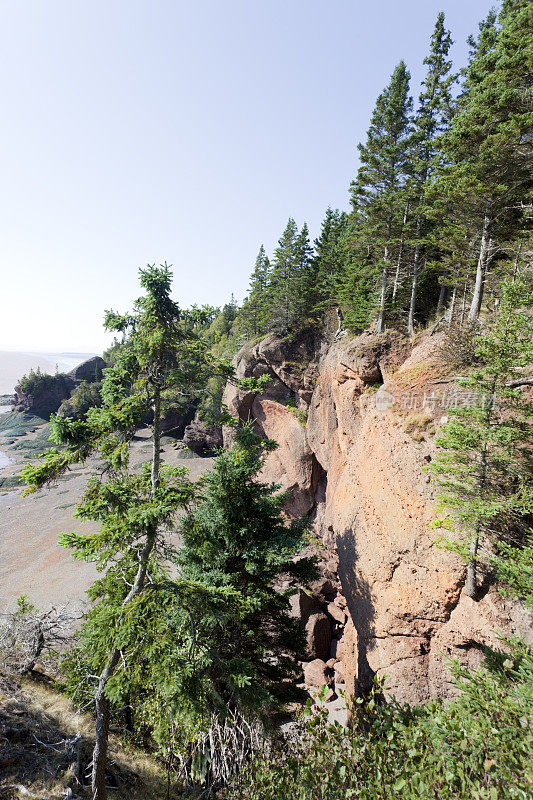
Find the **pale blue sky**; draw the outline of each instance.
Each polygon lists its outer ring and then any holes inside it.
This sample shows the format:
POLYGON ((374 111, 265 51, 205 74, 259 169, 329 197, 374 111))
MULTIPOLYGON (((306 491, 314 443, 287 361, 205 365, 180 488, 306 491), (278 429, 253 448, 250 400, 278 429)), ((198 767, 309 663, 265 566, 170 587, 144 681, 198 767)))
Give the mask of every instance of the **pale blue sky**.
POLYGON ((466 62, 466 38, 490 7, 484 0, 373 0, 242 0, 186 2, 166 0, 3 0, 0 4, 0 88, 3 116, 0 137, 1 180, 0 209, 0 350, 99 351, 110 339, 100 328, 104 308, 128 309, 137 293, 137 269, 147 262, 172 262, 175 275, 175 296, 183 306, 198 303, 224 304, 232 293, 242 300, 260 243, 271 252, 289 216, 308 224, 316 237, 327 204, 347 208, 347 187, 357 168, 356 145, 365 135, 374 101, 402 56, 411 70, 416 95, 436 14, 443 9, 455 40, 454 55, 458 66, 466 62))

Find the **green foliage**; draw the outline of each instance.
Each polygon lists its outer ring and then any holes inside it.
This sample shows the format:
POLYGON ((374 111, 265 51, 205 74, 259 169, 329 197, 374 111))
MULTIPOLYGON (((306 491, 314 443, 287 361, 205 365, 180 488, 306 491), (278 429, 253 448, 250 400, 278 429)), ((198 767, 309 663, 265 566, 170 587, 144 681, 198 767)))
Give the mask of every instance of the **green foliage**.
POLYGON ((25 394, 34 398, 36 402, 52 390, 56 382, 57 376, 50 375, 46 373, 42 373, 39 366, 36 370, 31 369, 29 373, 21 378, 20 383, 20 387, 25 394))
POLYGON ((351 231, 346 243, 350 254, 346 261, 342 292, 343 299, 352 296, 351 305, 357 307, 361 302, 361 312, 346 315, 348 327, 356 328, 359 321, 367 323, 377 291, 375 283, 378 273, 382 275, 381 294, 377 308, 378 314, 377 331, 383 331, 386 307, 389 294, 389 274, 401 240, 408 174, 409 147, 412 128, 410 116, 412 101, 409 95, 410 74, 402 60, 394 71, 389 84, 378 97, 365 144, 359 144, 360 165, 357 175, 350 188, 352 205, 350 225, 351 231))
POLYGON ((336 209, 332 210, 329 206, 322 224, 319 238, 315 239, 315 254, 314 259, 315 283, 313 291, 314 304, 311 310, 312 314, 319 314, 338 301, 339 284, 344 262, 344 236, 347 226, 347 214, 336 209))
POLYGON ((452 91, 457 78, 449 54, 452 41, 442 12, 438 14, 425 61, 426 72, 414 115, 409 90, 410 74, 403 60, 397 65, 390 82, 377 99, 365 142, 359 145, 360 167, 350 189, 352 210, 349 215, 328 209, 312 253, 305 225, 300 232, 291 217, 271 261, 262 246, 251 279, 249 295, 238 318, 238 328, 248 339, 273 331, 284 334, 314 320, 334 304, 342 308, 346 329, 358 333, 368 327, 377 316, 376 328, 381 331, 387 325, 404 326, 413 334, 415 323, 426 322, 436 313, 459 316, 459 296, 464 293, 472 320, 478 318, 482 302, 499 293, 501 280, 513 262, 513 273, 527 270, 531 221, 531 95, 532 3, 505 2, 499 16, 492 10, 481 24, 477 39, 470 37, 470 59, 467 68, 461 71, 462 84, 457 98, 452 91))
POLYGON ((58 412, 59 416, 69 417, 78 420, 82 420, 86 418, 88 410, 93 407, 98 407, 102 404, 101 391, 101 383, 97 382, 89 383, 83 380, 74 390, 68 400, 63 401, 58 412))
POLYGON ((349 729, 326 725, 325 712, 317 712, 305 726, 300 740, 284 741, 273 753, 255 760, 238 783, 222 795, 228 800, 276 800, 280 797, 290 797, 296 800, 337 800, 341 797, 374 800, 432 798, 436 800, 491 800, 505 797, 523 800, 530 796, 533 786, 531 755, 533 716, 533 655, 522 642, 507 642, 508 652, 488 651, 484 668, 471 672, 454 663, 453 669, 454 683, 462 692, 456 700, 445 702, 433 701, 425 706, 411 707, 393 702, 383 703, 380 697, 380 687, 377 683, 369 697, 356 706, 355 726, 349 729))
POLYGON ((285 682, 297 674, 298 668, 295 659, 302 645, 299 623, 290 617, 287 592, 276 591, 275 586, 282 576, 301 581, 314 574, 313 562, 307 559, 292 560, 304 546, 309 525, 305 518, 286 521, 282 512, 286 496, 278 493, 276 485, 261 483, 257 477, 264 463, 264 454, 277 446, 273 441, 259 439, 248 425, 235 431, 235 442, 232 448, 218 457, 212 472, 208 473, 196 506, 182 522, 180 530, 183 541, 178 560, 181 576, 207 587, 231 589, 243 598, 250 610, 218 633, 212 644, 217 653, 210 673, 218 695, 231 705, 239 703, 258 708, 273 698, 287 694, 291 687, 285 682))
MULTIPOLYGON (((514 553, 513 542, 506 541, 508 527, 516 535, 533 510, 533 467, 531 456, 533 437, 531 422, 533 407, 520 387, 513 384, 521 370, 533 361, 533 326, 531 316, 523 308, 523 303, 531 304, 531 298, 524 284, 507 282, 504 286, 500 313, 491 329, 477 335, 475 351, 480 363, 470 376, 460 381, 461 386, 470 391, 469 403, 451 411, 452 418, 436 441, 440 449, 430 468, 439 483, 441 510, 451 516, 443 518, 442 525, 452 529, 455 535, 448 542, 448 546, 471 559, 476 554, 468 551, 472 540, 485 536, 498 547, 502 541, 507 559, 501 571, 512 585, 522 585, 526 574, 512 576, 513 571, 520 572, 523 558, 508 560, 514 553)), ((529 579, 529 601, 533 600, 533 586, 529 579)), ((524 565, 528 563, 531 553, 526 551, 524 565)), ((522 546, 529 547, 527 534, 522 546)))
POLYGON ((249 293, 239 315, 239 326, 243 331, 248 339, 252 338, 266 331, 269 315, 270 298, 268 291, 271 269, 270 261, 266 253, 263 245, 261 245, 250 280, 249 293))

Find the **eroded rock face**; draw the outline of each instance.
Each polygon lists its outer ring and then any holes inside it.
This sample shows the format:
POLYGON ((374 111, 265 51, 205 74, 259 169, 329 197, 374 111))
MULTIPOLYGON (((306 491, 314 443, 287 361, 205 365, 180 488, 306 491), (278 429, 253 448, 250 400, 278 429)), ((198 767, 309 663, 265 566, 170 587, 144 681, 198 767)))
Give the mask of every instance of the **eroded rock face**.
POLYGON ((328 660, 330 656, 331 632, 331 626, 328 618, 323 612, 318 612, 310 615, 305 626, 307 653, 308 657, 312 659, 319 659, 328 660))
POLYGON ((186 427, 183 434, 183 442, 195 453, 201 456, 212 456, 223 444, 222 430, 220 426, 204 421, 196 414, 194 418, 186 427))
POLYGON ((103 372, 107 365, 103 358, 99 356, 95 356, 77 365, 68 375, 75 381, 85 381, 89 383, 102 380, 103 372))
POLYGON ((318 477, 316 461, 306 438, 305 428, 286 406, 258 395, 254 400, 251 407, 251 414, 260 433, 278 443, 278 448, 269 455, 261 475, 262 480, 281 484, 284 490, 290 491, 290 497, 286 505, 286 511, 291 515, 297 516, 309 513, 314 508, 316 486, 318 477))
POLYGON ((67 374, 59 374, 47 377, 38 393, 33 395, 25 392, 19 384, 15 389, 14 410, 31 412, 45 418, 49 418, 51 414, 56 413, 64 400, 68 399, 76 387, 83 381, 90 383, 101 380, 107 363, 99 356, 94 356, 80 364, 67 374))
POLYGON ((30 394, 25 392, 20 385, 15 387, 15 393, 14 410, 34 413, 42 418, 49 419, 52 413, 57 412, 63 401, 69 397, 76 386, 76 382, 68 375, 60 375, 51 376, 46 386, 36 394, 30 394))
MULTIPOLYGON (((318 464, 307 441, 305 426, 296 413, 308 410, 306 398, 310 398, 316 380, 317 368, 315 357, 319 345, 317 332, 313 330, 303 332, 292 340, 281 339, 271 334, 251 349, 245 347, 236 356, 234 362, 237 379, 269 375, 270 381, 262 394, 241 390, 234 384, 228 384, 223 395, 223 403, 233 415, 243 423, 253 419, 257 432, 264 436, 275 440, 280 447, 268 456, 262 477, 265 481, 279 483, 292 494, 285 508, 289 515, 301 515, 313 512, 319 475, 318 464)), ((224 446, 230 446, 234 432, 231 428, 224 428, 224 446)))
POLYGON ((308 646, 311 621, 325 617, 331 629, 327 652, 309 648, 308 658, 340 659, 348 693, 354 694, 366 687, 375 673, 386 676, 386 690, 404 702, 417 703, 436 696, 449 697, 453 692, 446 660, 450 655, 474 666, 481 662, 483 644, 498 645, 497 630, 531 637, 531 616, 515 602, 505 601, 493 590, 476 603, 462 593, 465 567, 459 557, 436 547, 429 523, 434 515, 434 488, 425 470, 434 450, 434 433, 444 412, 436 403, 430 403, 418 431, 408 427, 409 411, 401 408, 405 393, 431 397, 445 368, 437 359, 438 337, 425 336, 414 349, 400 334, 391 331, 381 335, 347 336, 328 345, 311 337, 296 342, 291 352, 288 342, 270 336, 237 361, 237 369, 250 376, 266 369, 275 376, 271 394, 242 396, 234 389, 228 391, 228 404, 240 419, 252 416, 259 431, 279 442, 279 448, 267 458, 263 477, 294 491, 289 513, 313 512, 316 532, 326 548, 319 553, 329 595, 312 588, 322 611, 306 609, 308 646), (282 402, 287 390, 309 414, 304 426, 282 402), (298 358, 303 358, 302 369, 295 367, 298 358))

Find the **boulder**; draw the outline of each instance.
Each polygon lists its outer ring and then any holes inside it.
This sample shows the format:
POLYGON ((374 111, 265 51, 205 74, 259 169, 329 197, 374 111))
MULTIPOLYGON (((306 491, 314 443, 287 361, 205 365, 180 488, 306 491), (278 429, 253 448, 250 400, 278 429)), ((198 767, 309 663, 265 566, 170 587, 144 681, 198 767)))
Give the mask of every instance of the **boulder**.
POLYGON ((332 618, 335 622, 344 627, 347 619, 346 613, 334 603, 331 602, 326 605, 326 611, 332 618))
POLYGON ((321 604, 318 598, 301 588, 299 588, 296 593, 289 598, 290 606, 290 616, 301 619, 304 624, 308 621, 310 615, 321 610, 321 604))
POLYGON ((75 381, 78 382, 85 381, 91 383, 101 381, 103 377, 103 371, 107 365, 103 358, 99 356, 95 356, 81 363, 67 374, 75 381))
POLYGON ((317 658, 307 663, 304 663, 303 667, 304 675, 304 681, 306 686, 320 688, 325 685, 330 685, 333 678, 333 672, 322 659, 317 658))
POLYGON ((331 630, 331 626, 329 618, 323 612, 318 612, 310 615, 305 627, 307 651, 309 657, 321 659, 325 661, 330 658, 331 630))
POLYGON ((183 436, 183 442, 195 453, 201 456, 212 456, 223 444, 222 428, 212 423, 201 420, 196 413, 194 420, 186 426, 183 436))
POLYGON ((345 699, 342 697, 337 697, 323 705, 326 710, 328 715, 328 723, 333 726, 336 723, 343 727, 347 727, 349 722, 349 714, 345 699))
POLYGON ((334 671, 334 678, 335 684, 345 684, 345 674, 343 665, 341 661, 336 661, 333 667, 334 671))

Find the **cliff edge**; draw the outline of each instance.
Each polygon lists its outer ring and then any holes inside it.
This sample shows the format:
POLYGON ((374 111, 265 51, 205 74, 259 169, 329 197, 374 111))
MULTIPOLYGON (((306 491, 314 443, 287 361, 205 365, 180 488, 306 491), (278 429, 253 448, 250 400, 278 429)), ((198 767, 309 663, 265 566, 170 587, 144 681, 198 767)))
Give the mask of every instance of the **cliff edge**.
MULTIPOLYGON (((426 468, 435 450, 434 438, 451 402, 462 402, 446 363, 439 356, 441 334, 421 336, 413 345, 397 331, 339 338, 312 329, 284 339, 271 334, 257 344, 245 346, 234 359, 237 378, 268 374, 271 380, 262 396, 227 385, 223 401, 231 413, 242 421, 253 419, 257 432, 276 440, 280 446, 266 460, 263 477, 291 491, 286 513, 312 515, 323 578, 314 585, 312 596, 302 591, 294 597, 294 611, 306 626, 308 650, 304 671, 306 685, 331 684, 331 698, 342 683, 351 695, 366 687, 374 674, 386 675, 386 690, 403 702, 416 703, 453 694, 447 662, 453 657, 475 668, 483 660, 483 645, 499 646, 498 635, 518 633, 533 642, 531 615, 516 602, 504 599, 491 584, 489 575, 476 602, 462 592, 466 567, 456 555, 439 547, 429 524, 435 515, 435 488, 426 468)), ((226 444, 231 440, 231 429, 225 429, 226 444)))

